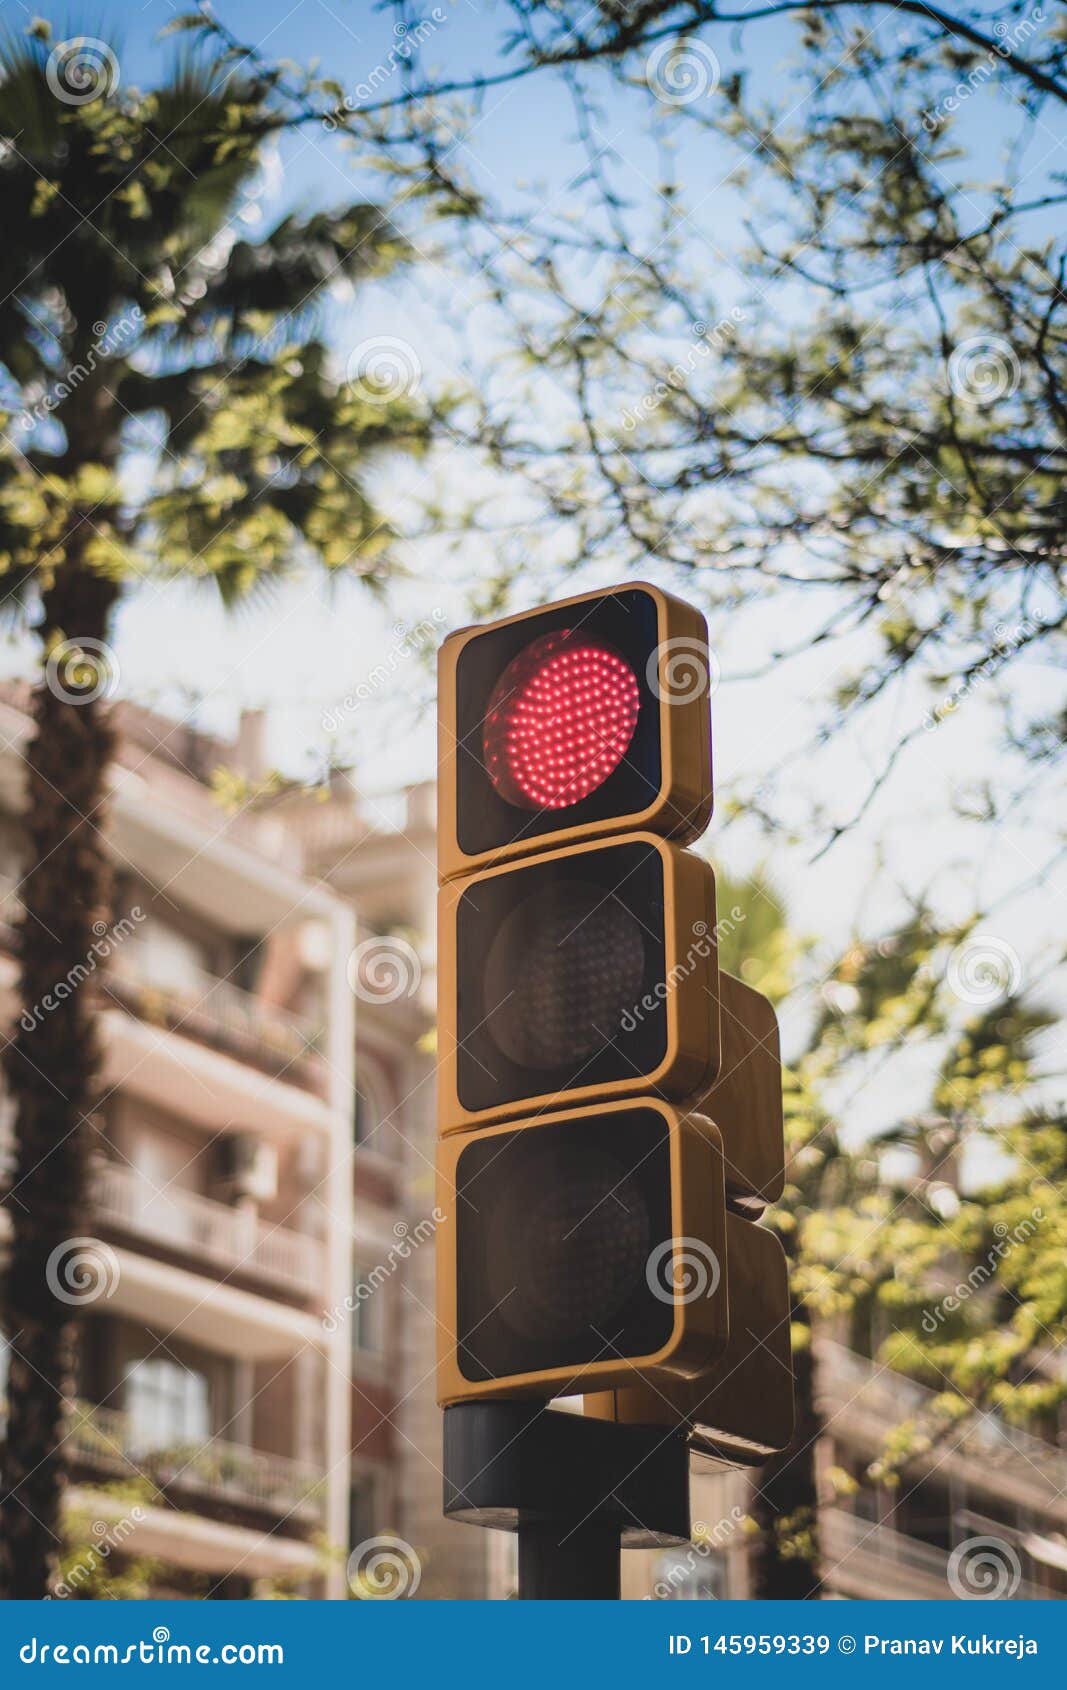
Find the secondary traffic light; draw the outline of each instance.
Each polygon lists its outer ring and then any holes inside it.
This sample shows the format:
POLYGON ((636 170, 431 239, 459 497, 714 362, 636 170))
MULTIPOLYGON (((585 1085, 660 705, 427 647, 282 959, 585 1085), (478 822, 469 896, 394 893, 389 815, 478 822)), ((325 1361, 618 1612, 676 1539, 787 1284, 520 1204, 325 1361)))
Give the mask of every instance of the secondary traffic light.
POLYGON ((651 585, 636 584, 580 595, 545 608, 453 634, 442 647, 439 670, 439 874, 446 879, 495 861, 630 827, 685 839, 699 835, 711 815, 710 728, 710 664, 704 619, 696 610, 651 585))
POLYGON ((438 1279, 439 1399, 445 1404, 474 1399, 553 1395, 644 1380, 654 1384, 698 1378, 728 1344, 726 1226, 721 1141, 711 1124, 654 1099, 642 1098, 452 1136, 438 1147, 438 1279))
POLYGON ((442 887, 439 905, 439 1121, 444 1132, 544 1107, 650 1092, 681 1100, 709 1086, 720 1064, 714 878, 710 864, 650 833, 635 833, 600 842, 581 844, 495 868, 442 887))
POLYGON ((726 1184, 730 1206, 757 1220, 766 1205, 779 1201, 785 1182, 781 1064, 778 1024, 773 1006, 766 997, 729 973, 719 971, 719 990, 721 1058, 714 1085, 694 1106, 717 1125, 724 1143, 726 1184))
POLYGON ((631 1378, 621 1389, 586 1394, 585 1414, 628 1424, 683 1424, 691 1430, 691 1448, 719 1459, 746 1465, 758 1464, 787 1447, 794 1432, 794 1406, 787 1261, 777 1235, 733 1213, 727 1213, 725 1237, 728 1268, 728 1337, 724 1347, 695 1379, 664 1378, 654 1389, 631 1378))

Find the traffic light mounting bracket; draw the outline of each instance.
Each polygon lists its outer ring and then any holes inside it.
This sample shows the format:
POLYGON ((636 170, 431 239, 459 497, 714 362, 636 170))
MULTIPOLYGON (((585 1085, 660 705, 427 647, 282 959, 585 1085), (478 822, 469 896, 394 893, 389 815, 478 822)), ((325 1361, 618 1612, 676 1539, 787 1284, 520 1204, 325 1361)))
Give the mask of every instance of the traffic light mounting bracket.
POLYGON ((595 1420, 532 1401, 458 1404, 444 1410, 444 1510, 446 1517, 487 1528, 510 1530, 519 1534, 520 1598, 599 1599, 619 1597, 619 1549, 680 1546, 689 1543, 689 1455, 684 1431, 595 1420))

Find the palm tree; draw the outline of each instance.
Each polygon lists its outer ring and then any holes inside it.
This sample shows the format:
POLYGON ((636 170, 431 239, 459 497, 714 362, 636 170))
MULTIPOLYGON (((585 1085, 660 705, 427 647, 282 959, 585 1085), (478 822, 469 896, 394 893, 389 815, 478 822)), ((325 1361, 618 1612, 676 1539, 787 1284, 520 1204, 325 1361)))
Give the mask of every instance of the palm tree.
POLYGON ((60 981, 81 981, 98 922, 110 920, 111 894, 103 826, 112 737, 106 708, 112 677, 107 638, 120 597, 147 576, 203 578, 229 603, 279 577, 305 557, 380 584, 388 568, 388 539, 363 490, 368 457, 382 448, 420 445, 425 434, 404 380, 382 387, 332 380, 321 330, 330 283, 383 272, 403 258, 403 244, 386 219, 368 203, 281 222, 256 245, 235 237, 233 223, 277 125, 271 78, 246 75, 239 62, 180 56, 160 87, 119 91, 118 53, 100 40, 54 43, 41 22, 0 52, 0 388, 5 428, 0 460, 0 560, 6 608, 29 619, 47 659, 46 682, 36 689, 25 766, 26 862, 18 943, 23 1016, 4 1061, 16 1108, 17 1162, 9 1204, 13 1237, 6 1296, 10 1345, 9 1410, 0 1518, 8 1595, 40 1598, 54 1575, 64 1480, 63 1438, 76 1367, 77 1306, 53 1294, 64 1245, 86 1232, 88 1157, 100 1046, 90 981, 70 991, 51 1013, 35 1013, 60 981))

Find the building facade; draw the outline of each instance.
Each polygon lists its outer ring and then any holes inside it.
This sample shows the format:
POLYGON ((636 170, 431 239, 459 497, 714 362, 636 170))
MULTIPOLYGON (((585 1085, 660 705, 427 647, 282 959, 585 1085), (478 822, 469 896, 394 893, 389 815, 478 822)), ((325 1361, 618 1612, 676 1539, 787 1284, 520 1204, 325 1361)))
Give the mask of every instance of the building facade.
MULTIPOLYGON (((78 1402, 70 1430, 72 1506, 101 1523, 130 1512, 124 1494, 134 1486, 139 1517, 127 1547, 159 1564, 161 1587, 174 1593, 246 1595, 264 1585, 294 1580, 310 1588, 340 1588, 319 1546, 344 1539, 347 1523, 348 1371, 343 1339, 323 1327, 322 1314, 347 1270, 352 1222, 351 1180, 346 1176, 354 1080, 354 1015, 345 969, 354 930, 352 911, 335 895, 308 883, 283 833, 265 819, 228 820, 210 795, 210 770, 227 761, 224 748, 146 713, 123 709, 110 804, 109 843, 116 873, 115 925, 100 938, 107 962, 87 988, 100 991, 105 1051, 103 1096, 95 1119, 91 1208, 82 1231, 100 1242, 86 1291, 78 1402)), ((2 704, 3 874, 9 920, 21 869, 19 752, 28 726, 21 696, 10 689, 2 704)), ((11 927, 0 931, 0 982, 11 1010, 15 977, 11 927)))
MULTIPOLYGON (((349 1560, 383 1536, 418 1573, 411 1592, 421 1597, 488 1596, 493 1560, 488 1534, 458 1531, 441 1519, 441 1428, 433 1381, 434 1088, 434 824, 432 788, 414 788, 391 813, 361 801, 343 779, 326 794, 282 793, 266 805, 224 809, 215 795, 218 770, 253 783, 263 773, 259 719, 246 715, 234 743, 221 742, 143 710, 122 705, 107 829, 117 884, 114 927, 102 937, 99 979, 106 1058, 86 1234, 99 1241, 93 1294, 86 1301, 79 1398, 71 1429, 71 1513, 127 1556, 148 1557, 159 1593, 239 1597, 279 1589, 339 1597, 350 1594, 349 1560)), ((16 1012, 14 933, 21 866, 21 751, 29 726, 24 688, 0 688, 0 987, 7 1017, 16 1012)), ((13 1201, 10 1106, 0 1102, 0 1183, 13 1201)))

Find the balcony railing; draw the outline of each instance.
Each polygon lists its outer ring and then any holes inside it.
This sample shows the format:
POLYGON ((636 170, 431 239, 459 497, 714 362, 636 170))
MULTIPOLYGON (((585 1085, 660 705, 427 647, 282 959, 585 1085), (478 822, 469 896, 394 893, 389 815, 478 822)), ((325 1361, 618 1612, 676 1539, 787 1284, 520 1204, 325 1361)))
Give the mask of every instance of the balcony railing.
MULTIPOLYGON (((324 1027, 311 1018, 269 1004, 230 981, 204 972, 181 987, 156 983, 135 939, 116 946, 98 978, 107 995, 148 1022, 180 1029, 188 1036, 220 1047, 275 1074, 284 1074, 295 1083, 305 1082, 310 1062, 317 1072, 325 1040, 324 1027)), ((0 948, 10 951, 15 941, 15 925, 21 909, 14 879, 0 874, 0 948)))
MULTIPOLYGON (((816 1344, 818 1392, 828 1413, 863 1417, 878 1436, 929 1408, 936 1393, 916 1382, 875 1364, 834 1342, 821 1338, 816 1344)), ((1009 1473, 1031 1485, 1037 1480, 1051 1487, 1051 1494, 1058 1497, 1067 1489, 1067 1457, 1051 1445, 989 1413, 981 1413, 965 1429, 953 1428, 951 1450, 987 1468, 1009 1473)))
POLYGON ((128 1167, 113 1163, 97 1164, 93 1179, 94 1213, 99 1220, 169 1249, 194 1257, 200 1270, 212 1269, 267 1281, 294 1295, 306 1296, 321 1288, 323 1269, 322 1245, 317 1239, 265 1222, 249 1211, 237 1209, 172 1185, 157 1190, 128 1167))
POLYGON ((127 1479, 142 1476, 166 1491, 174 1502, 204 1500, 266 1514, 302 1525, 321 1523, 325 1490, 324 1474, 309 1464, 213 1438, 203 1444, 175 1445, 168 1448, 148 1448, 137 1436, 128 1416, 120 1411, 79 1402, 74 1407, 68 1445, 72 1458, 103 1477, 127 1479))
MULTIPOLYGON (((842 1509, 823 1509, 819 1516, 820 1544, 824 1560, 823 1575, 831 1583, 852 1595, 878 1599, 915 1599, 950 1600, 957 1595, 949 1579, 949 1553, 885 1526, 851 1515, 842 1509)), ((1021 1580, 1009 1593, 1015 1600, 1043 1600, 1051 1594, 1021 1580)), ((995 1537, 1000 1529, 1009 1551, 1013 1534, 1009 1527, 998 1528, 994 1522, 987 1522, 987 1533, 995 1537)), ((1004 1561, 1005 1570, 1010 1574, 1010 1561, 1004 1561)))
POLYGON ((14 1119, 14 1106, 11 1098, 6 1095, 0 1098, 0 1186, 6 1186, 13 1174, 15 1158, 14 1119))
POLYGON ((181 986, 156 983, 136 941, 129 942, 115 950, 102 977, 105 989, 112 998, 145 1020, 182 1031, 187 1036, 213 1044, 273 1072, 299 1082, 308 1062, 320 1056, 324 1042, 324 1029, 312 1019, 268 1004, 229 981, 204 972, 181 986))

